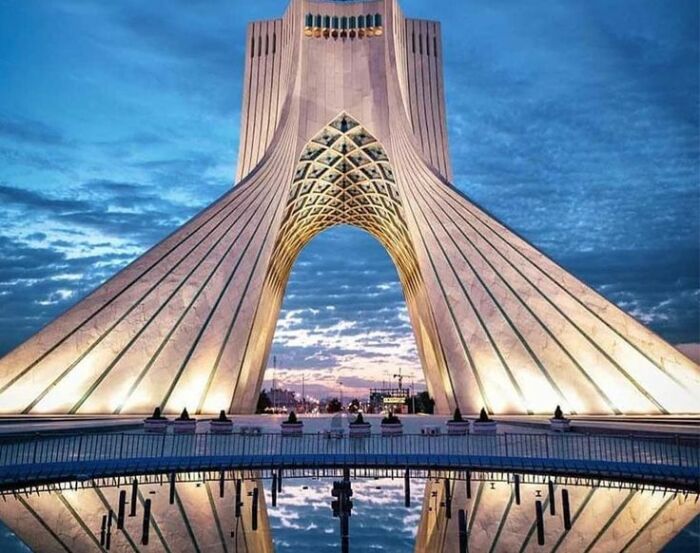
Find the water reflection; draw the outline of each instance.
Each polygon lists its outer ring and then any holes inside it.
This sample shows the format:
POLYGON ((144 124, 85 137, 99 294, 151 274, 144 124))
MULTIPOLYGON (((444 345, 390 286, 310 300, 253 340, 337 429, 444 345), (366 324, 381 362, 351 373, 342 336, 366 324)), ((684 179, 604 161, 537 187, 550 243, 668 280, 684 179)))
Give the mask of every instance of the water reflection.
POLYGON ((534 482, 521 481, 517 487, 512 476, 502 480, 458 481, 430 480, 425 489, 424 508, 415 551, 459 551, 459 510, 464 509, 469 551, 512 552, 537 551, 577 552, 659 551, 698 514, 697 496, 630 488, 614 483, 585 483, 534 477, 534 482), (538 502, 542 513, 539 526, 537 518, 538 502), (448 504, 452 512, 448 519, 448 504))
MULTIPOLYGON (((631 487, 616 483, 600 483, 533 476, 473 473, 468 480, 462 475, 447 473, 436 475, 413 474, 408 491, 402 474, 351 478, 353 507, 350 522, 350 550, 439 552, 480 551, 508 552, 527 551, 661 551, 699 512, 697 496, 631 487), (538 502, 541 513, 541 525, 537 519, 538 502)), ((342 475, 319 477, 285 474, 274 496, 271 474, 229 472, 139 476, 134 486, 132 478, 67 483, 7 494, 0 503, 0 520, 32 550, 42 552, 124 551, 203 552, 297 552, 313 546, 314 552, 339 551, 340 525, 331 508, 333 482, 342 480, 342 475)), ((0 551, 9 550, 9 541, 0 539, 0 551)))
POLYGON ((131 479, 112 479, 76 489, 64 488, 11 496, 0 502, 0 520, 32 550, 39 552, 142 551, 165 552, 215 551, 232 552, 273 552, 273 548, 263 494, 258 494, 257 529, 253 532, 252 492, 261 485, 256 479, 242 479, 240 474, 227 475, 227 479, 206 479, 203 475, 179 474, 173 487, 168 475, 139 477, 134 496, 131 479), (241 509, 237 518, 235 504, 237 479, 240 483, 241 509), (120 529, 120 495, 125 492, 124 527, 120 529), (146 503, 150 503, 150 517, 147 517, 146 503))

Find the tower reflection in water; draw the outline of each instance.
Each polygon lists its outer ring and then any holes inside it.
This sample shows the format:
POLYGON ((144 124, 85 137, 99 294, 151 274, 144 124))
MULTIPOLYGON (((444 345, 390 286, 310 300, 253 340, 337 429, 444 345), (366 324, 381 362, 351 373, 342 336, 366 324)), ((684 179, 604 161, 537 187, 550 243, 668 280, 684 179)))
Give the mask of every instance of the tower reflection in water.
MULTIPOLYGON (((480 552, 557 551, 633 552, 661 550, 700 513, 696 494, 646 489, 614 482, 598 482, 537 476, 475 473, 467 479, 446 473, 428 478, 411 478, 407 498, 404 478, 397 473, 396 478, 352 478, 353 505, 350 523, 350 551, 480 552)), ((299 551, 312 546, 315 553, 339 550, 340 526, 331 509, 331 488, 336 477, 286 477, 278 482, 255 473, 211 473, 144 476, 49 485, 19 492, 6 492, 0 503, 0 520, 33 552, 136 551, 190 552, 246 552, 299 551)))

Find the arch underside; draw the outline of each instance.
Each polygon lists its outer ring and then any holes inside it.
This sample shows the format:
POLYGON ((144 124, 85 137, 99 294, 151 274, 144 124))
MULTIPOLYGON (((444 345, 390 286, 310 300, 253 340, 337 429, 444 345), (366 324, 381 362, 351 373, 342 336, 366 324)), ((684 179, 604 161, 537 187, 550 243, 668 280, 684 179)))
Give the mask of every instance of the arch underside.
MULTIPOLYGON (((385 149, 370 132, 349 115, 343 112, 323 129, 306 145, 296 166, 281 224, 274 246, 262 296, 254 334, 260 337, 264 350, 262 359, 267 359, 292 266, 302 249, 318 234, 336 225, 350 225, 366 231, 381 243, 394 263, 402 286, 420 357, 431 393, 440 395, 440 403, 447 402, 444 383, 435 377, 446 374, 445 360, 440 350, 439 339, 406 220, 401 196, 385 149)), ((259 368, 257 385, 249 388, 260 389, 264 373, 259 368)), ((230 407, 234 412, 237 407, 233 401, 230 407)))
POLYGON ((427 164, 399 120, 393 128, 390 143, 383 144, 351 114, 341 113, 304 144, 297 147, 294 119, 288 116, 260 164, 237 186, 0 361, 0 413, 147 413, 159 404, 166 412, 217 413, 221 408, 241 414, 254 411, 289 273, 300 250, 317 234, 335 225, 349 224, 367 231, 385 247, 398 270, 428 387, 442 413, 459 406, 463 412, 477 412, 483 406, 493 413, 550 413, 557 404, 571 413, 687 413, 697 411, 700 377, 697 366, 465 198, 427 164))

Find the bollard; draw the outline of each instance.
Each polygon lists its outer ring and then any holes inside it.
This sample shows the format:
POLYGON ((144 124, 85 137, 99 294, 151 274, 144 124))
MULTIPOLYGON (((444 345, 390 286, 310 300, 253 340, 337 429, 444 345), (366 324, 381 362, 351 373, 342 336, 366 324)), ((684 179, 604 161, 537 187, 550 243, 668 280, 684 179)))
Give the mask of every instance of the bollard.
POLYGON ((463 509, 458 510, 458 518, 459 540, 459 553, 467 553, 468 542, 467 523, 466 511, 463 509))
POLYGON ((410 498, 410 476, 409 471, 410 470, 406 469, 404 477, 405 504, 405 507, 409 508, 411 503, 410 498))
POLYGON ((103 515, 102 519, 100 535, 100 546, 104 546, 106 542, 106 532, 107 516, 103 515))
POLYGON ((252 524, 251 526, 253 531, 257 531, 258 525, 258 497, 259 493, 257 485, 253 490, 252 501, 252 524))
POLYGON ((349 515, 345 515, 340 517, 341 539, 341 553, 349 553, 349 515))
POLYGON ((273 472, 272 481, 271 493, 272 497, 272 507, 276 507, 277 503, 277 474, 273 472))
POLYGON ((278 469, 278 475, 277 482, 278 490, 277 488, 278 493, 281 493, 282 491, 282 468, 278 469))
POLYGON ((537 539, 538 545, 542 546, 545 542, 544 537, 543 510, 541 501, 536 501, 536 515, 537 535, 537 539))
POLYGON ((123 529, 124 527, 125 508, 126 498, 126 490, 121 490, 119 494, 119 498, 117 520, 117 529, 123 529))
POLYGON ((107 516, 107 521, 106 540, 105 547, 108 551, 109 550, 111 546, 111 533, 112 521, 113 511, 110 509, 107 516))
POLYGON ((242 506, 241 497, 241 480, 237 478, 235 485, 235 517, 240 519, 241 513, 241 504, 242 506))
POLYGON ((471 491, 471 472, 467 470, 466 477, 466 495, 469 500, 472 496, 471 491))
POLYGON ((129 516, 132 517, 136 516, 137 495, 138 487, 138 482, 136 478, 132 482, 131 495, 130 508, 130 512, 129 516))
POLYGON ((517 474, 514 475, 515 495, 515 501, 516 505, 520 505, 521 501, 520 500, 520 476, 517 474))
POLYGON ((175 501, 175 484, 176 476, 174 472, 171 472, 169 476, 169 505, 173 505, 175 501))
POLYGON ((447 520, 451 519, 451 510, 452 500, 450 486, 450 481, 446 478, 444 481, 445 505, 445 515, 447 520))
POLYGON ((224 472, 225 471, 220 471, 219 482, 219 496, 220 498, 224 498, 225 487, 224 472))
POLYGON ((555 496, 554 485, 551 479, 548 483, 549 505, 550 515, 554 516, 556 513, 555 500, 555 496))
POLYGON ((571 519, 570 510, 569 497, 568 490, 564 489, 562 491, 562 504, 563 514, 564 526, 567 531, 571 529, 571 519))
POLYGON ((338 498, 331 502, 331 507, 333 511, 333 516, 340 519, 341 553, 349 553, 349 519, 353 505, 351 498, 353 493, 349 478, 341 481, 335 481, 331 493, 333 497, 338 498))
POLYGON ((144 503, 144 510, 142 528, 142 538, 141 543, 144 545, 148 545, 149 541, 150 517, 151 511, 151 499, 146 499, 144 503))

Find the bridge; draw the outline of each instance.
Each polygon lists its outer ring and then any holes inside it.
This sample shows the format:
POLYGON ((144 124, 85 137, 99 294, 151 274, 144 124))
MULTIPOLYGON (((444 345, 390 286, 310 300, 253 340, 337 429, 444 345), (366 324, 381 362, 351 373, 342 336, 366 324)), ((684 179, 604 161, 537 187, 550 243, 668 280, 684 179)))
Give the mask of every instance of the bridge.
POLYGON ((504 433, 495 435, 431 436, 412 434, 390 437, 379 436, 329 438, 321 434, 304 434, 300 436, 283 436, 277 432, 257 435, 200 433, 192 434, 110 432, 86 434, 27 434, 0 438, 0 489, 9 490, 43 483, 140 474, 209 470, 352 469, 378 468, 393 469, 514 472, 526 474, 543 473, 552 475, 607 479, 667 486, 700 493, 700 436, 620 436, 587 434, 504 433))

